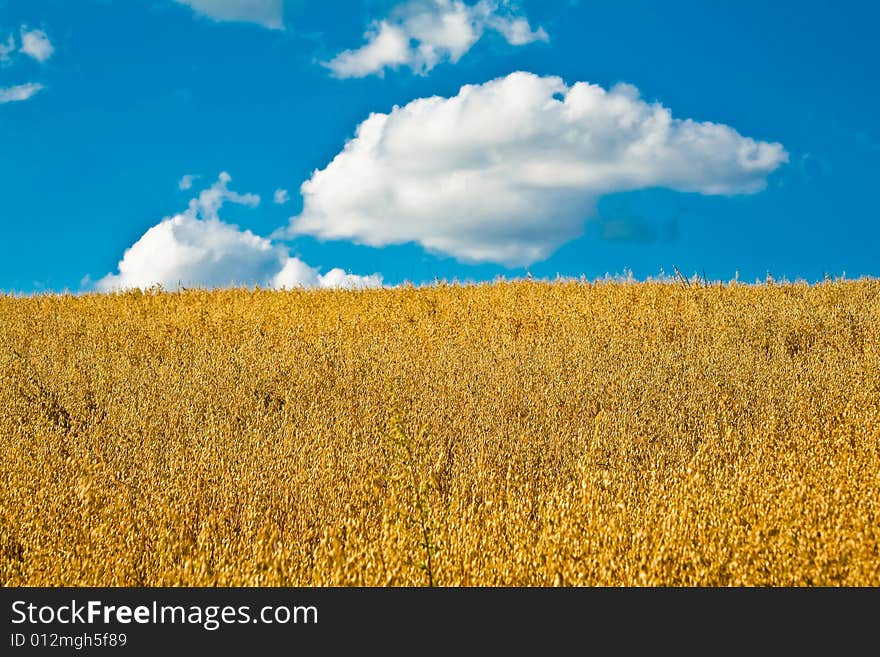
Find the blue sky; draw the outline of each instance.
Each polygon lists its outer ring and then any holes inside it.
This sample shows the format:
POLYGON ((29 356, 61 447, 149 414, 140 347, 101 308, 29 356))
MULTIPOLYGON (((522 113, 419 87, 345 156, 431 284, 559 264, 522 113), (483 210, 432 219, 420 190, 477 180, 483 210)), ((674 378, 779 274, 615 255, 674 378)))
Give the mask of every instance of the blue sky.
POLYGON ((878 112, 880 55, 873 32, 880 10, 866 2, 706 2, 423 0, 417 2, 274 0, 0 0, 0 104, 0 290, 24 292, 105 289, 176 280, 182 284, 339 285, 489 279, 502 276, 601 276, 631 270, 639 279, 676 268, 715 279, 802 278, 880 276, 880 227, 875 199, 880 141, 878 112), (282 188, 290 200, 272 201, 282 188))

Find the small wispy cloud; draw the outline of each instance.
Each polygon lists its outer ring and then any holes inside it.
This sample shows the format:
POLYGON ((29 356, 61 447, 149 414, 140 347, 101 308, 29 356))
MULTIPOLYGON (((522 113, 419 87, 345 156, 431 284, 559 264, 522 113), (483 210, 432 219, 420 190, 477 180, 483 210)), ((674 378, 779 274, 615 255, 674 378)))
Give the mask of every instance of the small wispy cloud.
POLYGON ((101 291, 135 288, 148 288, 157 284, 171 290, 179 286, 212 288, 239 285, 272 288, 353 288, 376 287, 382 285, 382 276, 378 274, 359 276, 334 267, 325 273, 290 254, 286 246, 223 221, 218 213, 227 202, 256 208, 261 198, 255 194, 236 192, 228 188, 232 177, 222 171, 217 181, 191 199, 185 211, 163 219, 144 233, 124 254, 115 271, 95 282, 85 281, 101 291))
POLYGON ((288 192, 288 190, 281 188, 275 190, 273 197, 274 204, 283 204, 287 203, 290 199, 288 192))
MULTIPOLYGON (((599 199, 611 194, 658 188, 709 195, 753 194, 765 188, 768 176, 790 159, 781 143, 754 140, 723 124, 676 117, 661 103, 644 100, 633 85, 619 84, 607 89, 581 81, 568 86, 561 78, 517 72, 482 84, 464 86, 454 96, 419 98, 385 113, 373 113, 356 128, 355 135, 329 162, 302 184, 303 211, 291 219, 287 236, 308 235, 324 240, 347 240, 374 247, 417 242, 429 252, 452 256, 463 262, 490 262, 523 267, 547 258, 560 246, 582 235, 599 199)), ((642 222, 617 221, 606 227, 606 239, 650 239, 642 222)))
POLYGON ((195 177, 193 174, 184 174, 178 182, 178 188, 181 190, 188 190, 192 188, 195 177))
MULTIPOLYGON (((14 34, 9 34, 4 40, 0 41, 0 66, 6 67, 14 64, 13 57, 20 59, 19 53, 42 63, 46 61, 52 56, 54 49, 46 33, 38 29, 30 30, 23 24, 20 28, 20 48, 14 34)), ((30 82, 7 87, 0 87, 0 104, 24 101, 31 98, 47 87, 43 83, 30 82)))
POLYGON ((13 35, 9 34, 5 42, 0 42, 0 64, 8 63, 10 60, 10 53, 13 53, 16 49, 16 43, 13 35))
POLYGON ((38 29, 28 30, 25 26, 21 26, 21 47, 19 51, 42 63, 46 61, 51 57, 55 50, 47 35, 44 31, 38 29))
POLYGON ((443 61, 457 62, 488 31, 499 32, 510 45, 519 46, 538 41, 548 41, 548 34, 541 28, 533 29, 527 18, 510 2, 495 0, 481 0, 475 4, 468 4, 460 0, 411 0, 394 7, 388 17, 371 22, 364 35, 366 43, 358 48, 343 51, 324 64, 338 78, 359 78, 373 74, 382 75, 386 68, 408 67, 417 74, 424 75, 443 61))
POLYGON ((41 83, 27 83, 5 88, 0 88, 0 104, 22 101, 29 99, 45 88, 41 83))
POLYGON ((189 6, 196 13, 218 22, 242 22, 256 24, 269 29, 284 30, 283 15, 283 0, 175 0, 176 2, 189 6))

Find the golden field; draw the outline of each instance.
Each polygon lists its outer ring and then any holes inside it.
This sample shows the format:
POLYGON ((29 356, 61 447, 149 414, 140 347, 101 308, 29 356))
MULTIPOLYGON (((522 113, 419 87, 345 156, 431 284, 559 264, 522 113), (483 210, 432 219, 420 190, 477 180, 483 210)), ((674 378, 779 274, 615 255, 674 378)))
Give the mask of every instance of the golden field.
POLYGON ((10 585, 880 585, 880 281, 821 283, 699 286, 680 283, 523 282, 356 291, 185 291, 0 298, 0 584, 10 585))

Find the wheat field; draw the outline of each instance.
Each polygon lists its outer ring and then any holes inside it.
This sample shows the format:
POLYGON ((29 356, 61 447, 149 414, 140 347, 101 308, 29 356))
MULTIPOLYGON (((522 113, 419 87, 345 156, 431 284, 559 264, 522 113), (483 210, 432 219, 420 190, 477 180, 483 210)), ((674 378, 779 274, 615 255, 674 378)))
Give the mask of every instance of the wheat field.
POLYGON ((880 585, 880 281, 863 280, 817 284, 703 285, 679 283, 498 282, 480 285, 347 291, 188 290, 0 298, 0 584, 18 585, 441 585, 880 585))

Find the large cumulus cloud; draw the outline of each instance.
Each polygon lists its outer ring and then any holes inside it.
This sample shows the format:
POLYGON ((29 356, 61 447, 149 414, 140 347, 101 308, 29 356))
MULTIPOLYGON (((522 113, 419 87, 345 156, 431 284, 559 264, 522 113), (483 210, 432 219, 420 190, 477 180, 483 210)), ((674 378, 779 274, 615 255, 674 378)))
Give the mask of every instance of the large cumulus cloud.
POLYGON ((765 188, 767 176, 789 159, 783 145, 752 139, 723 124, 675 118, 663 104, 644 101, 635 87, 620 83, 609 90, 582 81, 569 86, 559 78, 517 72, 483 84, 463 86, 456 96, 421 98, 386 113, 373 113, 357 127, 356 134, 324 169, 316 171, 301 187, 304 203, 302 214, 292 218, 286 235, 308 234, 323 239, 342 239, 373 246, 415 242, 432 252, 451 255, 465 262, 489 261, 517 267, 545 259, 560 245, 580 235, 597 199, 603 194, 653 187, 706 194, 750 194, 765 188))

